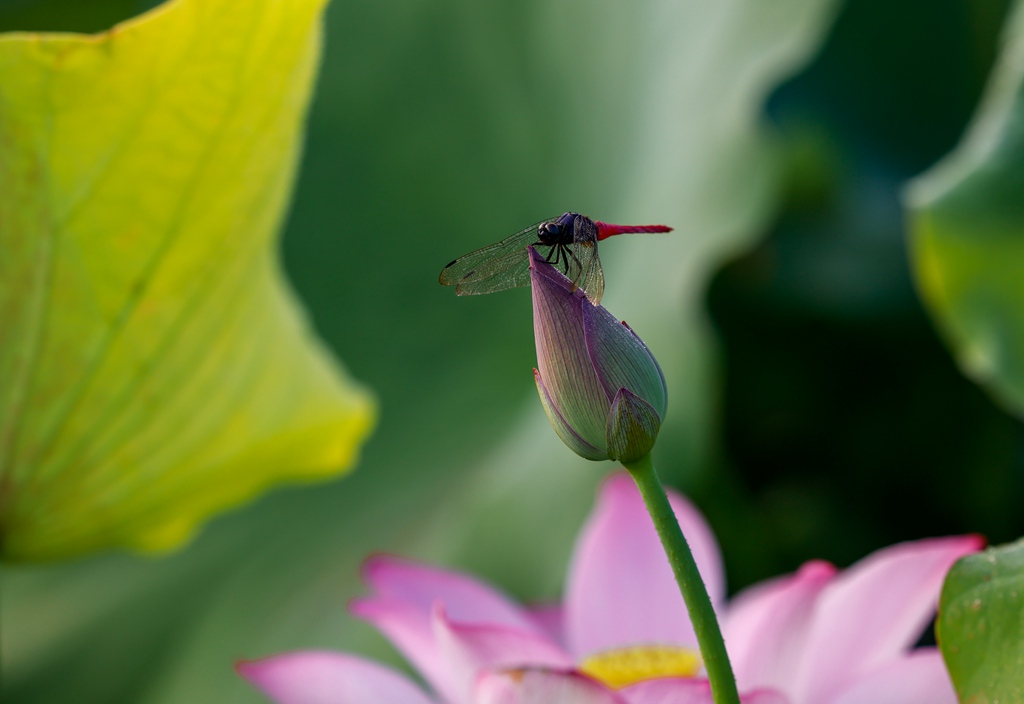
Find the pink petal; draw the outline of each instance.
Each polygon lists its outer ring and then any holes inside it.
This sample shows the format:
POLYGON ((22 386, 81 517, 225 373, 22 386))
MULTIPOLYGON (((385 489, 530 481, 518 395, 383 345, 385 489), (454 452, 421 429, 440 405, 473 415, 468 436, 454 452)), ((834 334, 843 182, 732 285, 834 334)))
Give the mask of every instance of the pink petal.
MULTIPOLYGON (((695 647, 696 641, 689 618, 664 552, 639 493, 628 474, 618 473, 607 479, 600 491, 597 504, 578 538, 569 572, 565 603, 567 639, 571 651, 578 657, 611 648, 648 643, 672 644, 695 647)), ((670 499, 714 604, 720 603, 724 596, 724 578, 720 555, 712 532, 696 508, 676 492, 670 491, 670 499)))
POLYGON ((275 656, 260 660, 239 663, 236 668, 240 674, 278 704, 414 704, 432 704, 430 699, 412 683, 397 672, 376 663, 346 654, 323 651, 302 651, 275 656))
MULTIPOLYGON (((702 679, 661 678, 644 681, 621 690, 621 694, 626 697, 628 704, 714 704, 708 680, 702 679)), ((788 700, 780 693, 767 689, 740 695, 741 704, 788 704, 788 700)))
POLYGON ((448 665, 437 650, 431 616, 417 605, 392 598, 379 597, 352 601, 348 609, 355 616, 371 623, 388 638, 391 642, 416 668, 436 691, 445 694, 450 680, 448 665))
POLYGON ((475 704, 626 704, 618 695, 590 678, 575 672, 529 669, 485 673, 477 680, 473 700, 475 704))
POLYGON ((434 613, 433 624, 438 653, 447 665, 447 681, 442 691, 450 701, 459 704, 470 702, 474 683, 484 670, 516 668, 550 668, 565 669, 573 666, 570 656, 544 636, 506 626, 496 625, 462 624, 450 620, 439 605, 434 613))
POLYGON ((837 569, 827 562, 814 561, 807 563, 795 574, 759 584, 741 593, 730 603, 722 625, 727 647, 740 690, 756 687, 774 687, 781 690, 792 689, 803 658, 807 632, 810 626, 819 594, 832 581, 837 569))
POLYGON ((982 547, 982 540, 977 536, 962 536, 904 543, 875 552, 842 573, 819 595, 817 611, 807 637, 806 653, 794 697, 797 701, 816 704, 827 701, 854 681, 891 661, 899 659, 917 639, 935 612, 939 593, 944 577, 955 560, 982 547))
POLYGON ((352 614, 371 623, 386 636, 420 672, 437 691, 447 694, 452 692, 453 681, 449 665, 439 653, 435 638, 433 611, 436 604, 443 604, 448 617, 461 622, 505 625, 539 634, 541 630, 529 614, 496 590, 468 576, 392 556, 376 555, 365 562, 362 577, 374 591, 374 596, 352 601, 349 608, 352 614))
POLYGON ((525 610, 494 588, 467 575, 441 569, 410 560, 384 555, 377 555, 367 560, 363 567, 363 578, 377 595, 401 600, 419 606, 424 614, 429 614, 437 602, 443 603, 450 618, 457 621, 502 624, 529 629, 533 629, 533 622, 525 610))
POLYGON ((828 704, 957 704, 957 698, 939 652, 932 648, 916 650, 904 658, 891 663, 861 679, 828 704))

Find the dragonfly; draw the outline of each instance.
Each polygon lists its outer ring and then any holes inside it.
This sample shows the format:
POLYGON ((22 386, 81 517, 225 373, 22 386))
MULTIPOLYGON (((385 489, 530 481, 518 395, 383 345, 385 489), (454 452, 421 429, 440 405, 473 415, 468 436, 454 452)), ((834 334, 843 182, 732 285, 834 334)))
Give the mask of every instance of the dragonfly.
POLYGON ((530 284, 528 247, 532 246, 541 257, 564 273, 575 289, 582 289, 589 300, 595 305, 599 304, 604 288, 604 278, 598 254, 598 242, 614 235, 629 233, 655 233, 670 232, 672 228, 662 225, 618 225, 592 220, 587 216, 574 212, 566 212, 560 216, 536 223, 498 242, 472 252, 456 259, 443 268, 439 277, 440 285, 455 286, 457 295, 485 294, 530 284))

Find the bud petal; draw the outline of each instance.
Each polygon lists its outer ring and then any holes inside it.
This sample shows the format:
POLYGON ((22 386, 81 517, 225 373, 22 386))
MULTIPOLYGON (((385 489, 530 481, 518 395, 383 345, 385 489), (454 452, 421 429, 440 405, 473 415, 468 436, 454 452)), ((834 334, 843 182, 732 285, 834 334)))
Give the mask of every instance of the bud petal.
POLYGON ((570 281, 553 267, 549 265, 531 249, 531 274, 533 294, 534 323, 538 368, 552 406, 558 410, 565 423, 590 446, 603 450, 608 410, 611 398, 605 390, 590 360, 583 323, 583 308, 592 306, 581 290, 573 290, 570 281))
POLYGON ((610 458, 623 463, 633 462, 647 455, 653 449, 661 424, 661 417, 652 405, 626 388, 620 388, 612 403, 608 418, 607 431, 607 453, 610 458))
POLYGON ((620 388, 626 388, 649 403, 662 419, 667 409, 667 385, 659 365, 645 344, 624 322, 620 322, 603 306, 584 306, 582 310, 584 328, 589 356, 610 402, 614 398, 620 388))
POLYGON ((535 382, 546 414, 557 435, 561 438, 566 445, 577 454, 587 459, 594 460, 601 460, 608 459, 608 455, 602 450, 593 446, 581 437, 565 420, 559 410, 555 407, 545 386, 539 370, 534 369, 535 382))

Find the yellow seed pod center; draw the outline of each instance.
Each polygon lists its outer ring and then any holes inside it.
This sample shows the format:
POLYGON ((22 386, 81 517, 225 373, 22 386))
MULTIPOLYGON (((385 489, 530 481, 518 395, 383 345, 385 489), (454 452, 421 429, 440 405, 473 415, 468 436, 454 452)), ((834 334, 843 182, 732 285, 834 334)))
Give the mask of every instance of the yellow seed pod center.
POLYGON ((614 689, 625 687, 645 680, 666 677, 693 677, 699 672, 701 665, 699 654, 695 650, 674 646, 637 646, 605 651, 587 657, 580 664, 581 671, 614 689))

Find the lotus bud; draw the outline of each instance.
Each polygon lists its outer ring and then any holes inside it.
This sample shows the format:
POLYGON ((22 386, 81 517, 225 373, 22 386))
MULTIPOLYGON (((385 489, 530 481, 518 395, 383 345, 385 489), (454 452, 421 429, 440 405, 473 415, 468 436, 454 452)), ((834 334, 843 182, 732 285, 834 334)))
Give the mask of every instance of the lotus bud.
POLYGON ((533 296, 534 326, 538 365, 534 374, 542 404, 555 431, 570 449, 586 459, 632 462, 648 454, 653 447, 667 408, 667 388, 660 367, 644 343, 624 322, 620 322, 603 307, 590 302, 582 290, 530 248, 530 270, 533 296))

